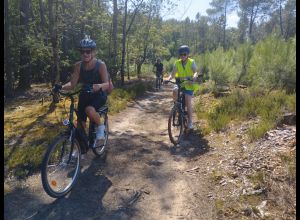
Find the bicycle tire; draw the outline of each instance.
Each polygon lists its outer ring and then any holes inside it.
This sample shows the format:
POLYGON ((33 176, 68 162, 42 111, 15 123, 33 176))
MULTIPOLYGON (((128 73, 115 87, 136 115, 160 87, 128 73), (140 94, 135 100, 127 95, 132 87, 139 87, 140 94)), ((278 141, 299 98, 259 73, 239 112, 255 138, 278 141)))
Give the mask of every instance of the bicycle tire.
POLYGON ((59 198, 64 196, 69 193, 75 184, 79 175, 80 171, 81 149, 78 141, 74 137, 73 144, 73 149, 71 153, 71 144, 70 135, 63 134, 65 135, 59 135, 49 146, 45 154, 42 162, 41 173, 42 184, 45 191, 48 195, 54 198, 59 198), (59 168, 58 171, 63 171, 61 176, 56 174, 56 169, 53 173, 51 169, 56 167, 59 168), (48 163, 54 162, 55 159, 59 159, 59 163, 52 165, 48 163), (67 167, 75 167, 75 169, 68 172, 67 167), (60 183, 67 186, 63 187, 60 187, 60 183), (60 147, 58 146, 60 143, 64 144, 60 147), (70 180, 70 182, 66 183, 66 180, 70 180))
POLYGON ((174 107, 171 111, 169 116, 168 123, 168 132, 170 140, 174 145, 176 145, 180 143, 183 133, 183 116, 181 112, 178 108, 174 107), (175 134, 175 131, 172 130, 172 128, 176 129, 178 133, 178 135, 175 134))
POLYGON ((104 159, 106 158, 107 149, 108 139, 109 132, 108 117, 106 113, 104 119, 105 131, 104 130, 105 134, 105 138, 102 145, 102 142, 101 145, 96 147, 93 147, 92 150, 95 155, 100 157, 104 159))

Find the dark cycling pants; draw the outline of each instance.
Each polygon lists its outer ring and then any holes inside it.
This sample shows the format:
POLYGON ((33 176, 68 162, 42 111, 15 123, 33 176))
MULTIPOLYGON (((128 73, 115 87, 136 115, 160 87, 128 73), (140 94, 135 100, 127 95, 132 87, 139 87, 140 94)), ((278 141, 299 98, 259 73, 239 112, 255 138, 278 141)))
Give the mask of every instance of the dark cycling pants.
POLYGON ((86 122, 87 118, 87 116, 85 112, 85 108, 88 106, 90 106, 94 107, 96 111, 105 104, 107 100, 107 96, 105 93, 101 92, 99 93, 80 93, 79 97, 78 108, 78 117, 79 117, 81 121, 86 122))
POLYGON ((162 77, 162 72, 156 72, 156 77, 162 77))

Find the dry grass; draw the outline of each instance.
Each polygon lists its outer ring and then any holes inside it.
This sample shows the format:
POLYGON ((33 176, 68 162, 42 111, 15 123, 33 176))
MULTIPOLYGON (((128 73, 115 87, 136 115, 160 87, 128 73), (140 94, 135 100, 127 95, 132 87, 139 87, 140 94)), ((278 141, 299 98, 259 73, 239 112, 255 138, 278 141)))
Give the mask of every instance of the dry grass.
MULTIPOLYGON (((44 84, 42 85, 33 85, 30 91, 26 92, 26 96, 31 98, 17 98, 6 103, 4 110, 4 153, 5 177, 11 174, 18 177, 25 177, 38 170, 40 166, 43 155, 47 147, 56 135, 65 128, 62 123, 64 119, 68 119, 70 100, 62 97, 60 102, 54 105, 52 103, 51 97, 44 94, 50 94, 50 89, 49 85, 44 84), (46 98, 42 100, 43 94, 46 98)), ((128 102, 129 101, 142 94, 148 89, 150 89, 149 83, 145 82, 141 82, 141 83, 128 86, 126 89, 115 89, 109 97, 108 104, 111 114, 117 113, 126 107, 128 102)), ((76 115, 74 115, 74 121, 76 121, 76 115)), ((77 98, 75 98, 77 104, 77 98)))

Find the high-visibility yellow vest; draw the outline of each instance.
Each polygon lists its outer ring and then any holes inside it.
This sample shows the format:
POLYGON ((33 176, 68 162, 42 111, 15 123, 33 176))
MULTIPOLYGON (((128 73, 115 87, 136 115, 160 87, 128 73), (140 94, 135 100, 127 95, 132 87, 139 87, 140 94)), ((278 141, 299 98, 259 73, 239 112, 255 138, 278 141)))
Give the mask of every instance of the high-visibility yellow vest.
MULTIPOLYGON (((190 58, 188 58, 184 69, 182 63, 181 59, 177 60, 175 63, 177 70, 176 75, 175 73, 175 78, 180 78, 182 80, 186 79, 188 77, 192 78, 194 73, 193 74, 192 64, 194 60, 190 58)), ((182 85, 188 90, 194 90, 197 88, 193 85, 182 85)))

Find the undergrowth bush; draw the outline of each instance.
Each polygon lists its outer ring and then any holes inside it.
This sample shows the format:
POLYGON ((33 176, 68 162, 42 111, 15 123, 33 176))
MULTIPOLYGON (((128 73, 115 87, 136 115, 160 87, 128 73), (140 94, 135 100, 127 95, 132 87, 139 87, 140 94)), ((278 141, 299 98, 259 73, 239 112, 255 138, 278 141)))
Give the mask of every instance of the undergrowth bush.
POLYGON ((282 119, 284 112, 295 112, 296 108, 296 98, 295 94, 288 94, 284 91, 279 90, 268 93, 263 91, 259 88, 252 88, 244 91, 239 89, 234 90, 231 95, 221 98, 219 103, 215 103, 205 115, 201 109, 201 98, 195 105, 195 111, 198 118, 207 118, 210 128, 216 131, 221 131, 232 119, 241 120, 248 120, 249 118, 256 117, 260 118, 259 123, 251 127, 248 132, 250 139, 253 140, 260 138, 267 131, 277 125, 282 119))
POLYGON ((295 38, 292 38, 287 41, 278 37, 274 36, 270 36, 264 40, 257 43, 254 49, 252 58, 249 65, 249 74, 245 78, 250 85, 256 85, 270 90, 273 89, 284 89, 288 92, 293 92, 295 88, 296 84, 296 42, 295 38))
POLYGON ((208 67, 210 78, 210 79, 214 81, 216 85, 227 85, 232 79, 232 77, 236 71, 234 66, 233 63, 233 58, 234 52, 235 51, 231 50, 224 52, 223 48, 219 47, 209 55, 208 67))

